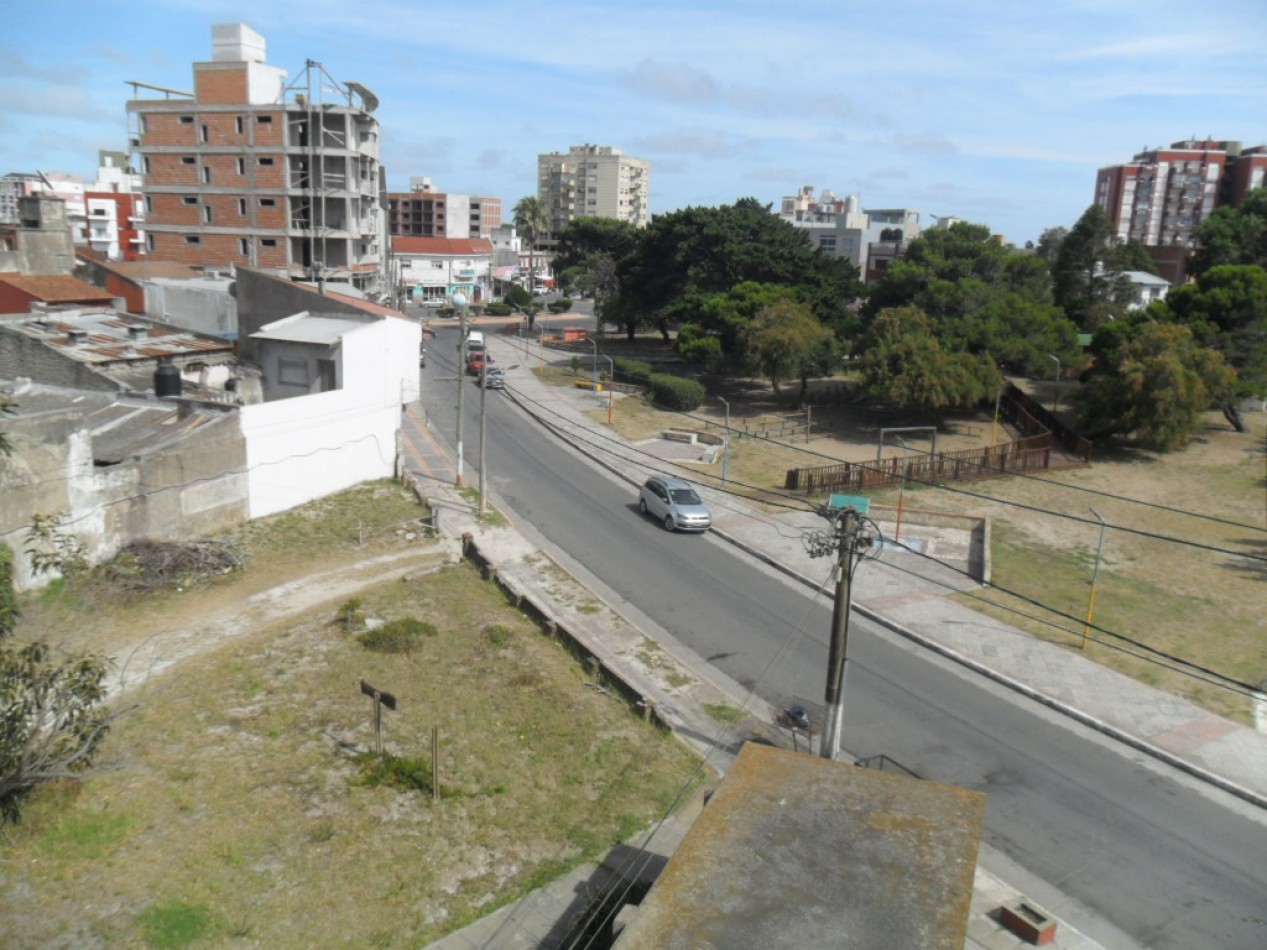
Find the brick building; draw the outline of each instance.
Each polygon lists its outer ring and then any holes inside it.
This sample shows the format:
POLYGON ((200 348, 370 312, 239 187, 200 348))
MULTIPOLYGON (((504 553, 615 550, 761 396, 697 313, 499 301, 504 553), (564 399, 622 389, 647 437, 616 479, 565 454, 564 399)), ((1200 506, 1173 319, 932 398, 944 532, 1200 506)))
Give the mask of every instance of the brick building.
POLYGON ((411 178, 410 192, 387 192, 389 235, 398 236, 465 239, 488 238, 502 223, 501 199, 497 197, 476 196, 435 191, 429 178, 411 178))
POLYGON ((1208 140, 1175 141, 1170 147, 1141 151, 1128 163, 1100 168, 1096 177, 1095 202, 1107 211, 1115 238, 1122 242, 1134 240, 1144 244, 1166 278, 1176 284, 1185 280, 1187 259, 1195 245, 1200 225, 1219 205, 1239 205, 1250 190, 1267 186, 1267 146, 1243 148, 1241 142, 1208 140))
POLYGON ((265 63, 265 39, 241 23, 212 26, 213 59, 193 64, 193 93, 133 82, 134 96, 127 104, 134 164, 144 176, 145 249, 148 257, 211 268, 250 266, 298 279, 346 282, 367 290, 380 289, 386 236, 381 200, 383 186, 376 96, 357 83, 339 83, 311 60, 300 77, 288 84, 286 71, 265 63))

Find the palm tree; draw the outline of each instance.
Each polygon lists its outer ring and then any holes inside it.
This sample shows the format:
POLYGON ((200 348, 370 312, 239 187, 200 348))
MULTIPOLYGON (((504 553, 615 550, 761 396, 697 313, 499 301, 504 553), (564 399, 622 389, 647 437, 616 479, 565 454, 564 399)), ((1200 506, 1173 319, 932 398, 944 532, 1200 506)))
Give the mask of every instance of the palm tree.
POLYGON ((535 289, 535 246, 539 238, 549 227, 549 215, 545 204, 540 198, 533 196, 524 196, 513 207, 513 222, 517 232, 522 235, 529 245, 529 283, 527 289, 531 299, 535 289))

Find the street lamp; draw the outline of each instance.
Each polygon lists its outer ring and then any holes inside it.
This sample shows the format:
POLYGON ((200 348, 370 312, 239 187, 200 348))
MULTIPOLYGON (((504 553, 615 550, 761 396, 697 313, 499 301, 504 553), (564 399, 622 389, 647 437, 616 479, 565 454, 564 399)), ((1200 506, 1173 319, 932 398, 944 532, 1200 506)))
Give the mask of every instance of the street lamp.
POLYGON ((1100 568, 1104 544, 1105 529, 1106 525, 1105 519, 1091 507, 1091 511, 1100 522, 1099 539, 1091 584, 1086 620, 1084 626, 1081 644, 1081 649, 1085 651, 1088 636, 1093 617, 1097 586, 1098 573, 1100 568))
POLYGON ((464 478, 463 430, 464 418, 464 391, 463 378, 466 368, 467 346, 467 326, 466 297, 458 291, 452 295, 452 303, 458 311, 460 337, 458 346, 459 360, 457 372, 458 389, 456 433, 456 445, 457 453, 455 487, 463 488, 464 478))
POLYGON ((727 484, 728 470, 728 465, 730 442, 730 408, 728 400, 720 396, 716 397, 725 404, 725 428, 726 434, 723 452, 722 471, 722 484, 724 488, 727 484))
POLYGON ((1059 358, 1052 354, 1047 354, 1048 358, 1054 360, 1056 367, 1054 380, 1055 386, 1054 405, 1053 414, 1059 414, 1059 408, 1060 383, 1061 373, 1061 362, 1059 358))

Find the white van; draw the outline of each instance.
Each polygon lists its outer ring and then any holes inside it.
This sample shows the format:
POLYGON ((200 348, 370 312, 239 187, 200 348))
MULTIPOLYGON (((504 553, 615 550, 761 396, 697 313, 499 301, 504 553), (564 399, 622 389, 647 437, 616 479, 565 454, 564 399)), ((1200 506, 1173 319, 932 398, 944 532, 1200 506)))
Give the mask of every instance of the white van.
POLYGON ((468 351, 475 350, 485 350, 485 343, 484 334, 480 331, 472 330, 468 332, 466 339, 466 348, 468 351))

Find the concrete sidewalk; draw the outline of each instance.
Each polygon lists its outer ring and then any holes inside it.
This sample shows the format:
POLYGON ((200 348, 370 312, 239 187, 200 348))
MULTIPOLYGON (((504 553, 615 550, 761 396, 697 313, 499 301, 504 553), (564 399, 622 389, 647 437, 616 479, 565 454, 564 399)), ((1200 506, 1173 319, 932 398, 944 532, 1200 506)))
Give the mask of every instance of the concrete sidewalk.
MULTIPOLYGON (((888 546, 879 559, 862 565, 854 577, 854 608, 893 631, 938 652, 1060 712, 1261 807, 1267 807, 1267 736, 1210 714, 1181 699, 1146 686, 962 606, 948 597, 955 590, 976 587, 962 572, 888 546)), ((587 615, 584 619, 606 666, 619 663, 648 695, 661 695, 656 708, 681 736, 708 753, 710 763, 722 772, 733 749, 716 743, 717 724, 701 711, 705 703, 723 701, 741 707, 747 692, 678 644, 664 644, 667 655, 687 669, 695 684, 685 689, 670 687, 683 675, 675 667, 645 666, 638 619, 608 602, 612 615, 587 615)), ((606 409, 608 394, 542 384, 528 369, 541 359, 534 345, 490 336, 490 346, 508 374, 506 397, 518 400, 548 424, 590 446, 596 461, 637 485, 648 472, 644 456, 622 450, 609 429, 586 414, 606 409)), ((822 586, 830 570, 828 559, 812 560, 800 540, 804 531, 827 531, 828 522, 808 511, 771 515, 745 505, 734 496, 701 488, 714 512, 714 533, 812 589, 822 586)), ((431 946, 444 950, 478 947, 556 946, 561 925, 614 870, 593 864, 431 946)), ((427 464, 416 467, 447 506, 445 533, 475 531, 481 550, 505 577, 567 614, 569 597, 539 584, 526 553, 533 546, 512 529, 489 530, 462 512, 462 500, 442 486, 444 448, 421 422, 408 434, 408 455, 427 464)), ((991 913, 1001 904, 1026 893, 1030 884, 1020 869, 1011 869, 1007 881, 979 867, 969 926, 969 948, 1023 946, 997 924, 991 913)), ((630 844, 655 870, 665 861, 693 818, 690 808, 670 818, 650 840, 630 844)), ((1098 944, 1062 918, 1062 905, 1048 893, 1046 909, 1062 921, 1054 947, 1133 946, 1123 935, 1111 934, 1098 944)), ((750 719, 736 731, 789 745, 787 732, 774 726, 774 710, 749 702, 750 719)), ((904 538, 919 538, 929 553, 957 556, 962 540, 940 529, 904 527, 904 538)), ((670 450, 664 467, 673 468, 670 450)))

